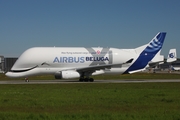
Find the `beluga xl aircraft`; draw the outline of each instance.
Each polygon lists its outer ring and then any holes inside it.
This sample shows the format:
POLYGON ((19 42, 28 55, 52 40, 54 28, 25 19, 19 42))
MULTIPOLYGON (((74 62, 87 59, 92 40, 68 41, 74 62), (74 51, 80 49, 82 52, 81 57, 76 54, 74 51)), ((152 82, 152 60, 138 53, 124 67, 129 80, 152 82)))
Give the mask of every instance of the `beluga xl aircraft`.
POLYGON ((79 81, 89 81, 93 82, 95 80, 90 77, 94 75, 107 74, 128 74, 138 72, 144 70, 149 63, 151 61, 160 54, 166 34, 165 32, 160 32, 147 44, 141 46, 133 49, 129 49, 107 48, 95 47, 91 48, 81 47, 37 47, 31 48, 25 51, 18 59, 13 66, 10 71, 6 73, 6 76, 11 77, 27 77, 37 75, 50 74, 54 75, 56 79, 68 79, 79 78, 79 81))

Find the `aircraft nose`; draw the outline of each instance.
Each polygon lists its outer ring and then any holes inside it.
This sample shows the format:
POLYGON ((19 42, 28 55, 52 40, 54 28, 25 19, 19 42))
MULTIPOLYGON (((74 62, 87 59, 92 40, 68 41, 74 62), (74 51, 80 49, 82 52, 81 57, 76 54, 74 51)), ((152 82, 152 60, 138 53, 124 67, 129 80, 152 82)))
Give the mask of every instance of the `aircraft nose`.
POLYGON ((8 77, 12 77, 12 73, 11 72, 7 72, 5 75, 8 77))
POLYGON ((5 74, 7 77, 14 78, 18 77, 15 73, 11 72, 8 72, 5 74))

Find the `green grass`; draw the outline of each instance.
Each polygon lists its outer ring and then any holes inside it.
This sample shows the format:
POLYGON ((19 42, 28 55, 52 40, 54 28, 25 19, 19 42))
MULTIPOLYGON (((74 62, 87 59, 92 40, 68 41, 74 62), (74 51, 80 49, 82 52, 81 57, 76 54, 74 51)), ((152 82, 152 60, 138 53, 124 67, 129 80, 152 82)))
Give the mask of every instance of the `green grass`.
POLYGON ((140 120, 138 119, 147 120, 180 120, 180 83, 145 83, 113 84, 107 84, 109 83, 102 84, 98 83, 94 84, 81 83, 79 84, 41 84, 7 85, 0 85, 0 120, 17 120, 22 119, 49 120, 53 120, 62 119, 69 120, 73 119, 78 120, 92 119, 115 120, 123 119, 132 120, 140 120))

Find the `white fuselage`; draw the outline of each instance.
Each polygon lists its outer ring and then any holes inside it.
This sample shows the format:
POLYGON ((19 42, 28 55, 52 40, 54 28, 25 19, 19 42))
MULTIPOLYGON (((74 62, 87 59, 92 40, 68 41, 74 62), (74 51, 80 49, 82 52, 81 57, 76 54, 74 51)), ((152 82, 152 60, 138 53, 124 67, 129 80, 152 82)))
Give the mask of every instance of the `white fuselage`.
MULTIPOLYGON (((135 51, 134 49, 126 49, 106 48, 99 48, 101 47, 93 48, 73 47, 34 47, 36 48, 31 48, 25 51, 19 58, 14 65, 11 70, 13 72, 9 72, 5 75, 12 77, 25 77, 35 75, 50 74, 54 74, 59 71, 74 70, 78 69, 76 68, 81 68, 106 64, 122 64, 129 60, 129 59, 134 58, 136 59, 138 56, 135 51)), ((93 73, 93 75, 107 73, 122 73, 127 69, 129 65, 127 63, 126 65, 120 66, 115 66, 109 69, 102 70, 98 71, 98 70, 93 73)))

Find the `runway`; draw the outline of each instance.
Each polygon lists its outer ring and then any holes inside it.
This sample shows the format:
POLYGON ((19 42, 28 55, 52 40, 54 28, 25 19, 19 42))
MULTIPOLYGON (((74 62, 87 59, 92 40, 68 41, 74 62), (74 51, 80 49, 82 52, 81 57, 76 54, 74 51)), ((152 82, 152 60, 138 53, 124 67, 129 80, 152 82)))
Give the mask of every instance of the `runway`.
POLYGON ((8 80, 0 81, 0 84, 78 84, 85 83, 89 84, 102 83, 156 83, 171 82, 180 82, 180 79, 154 79, 152 80, 148 79, 142 80, 144 79, 132 80, 134 79, 128 80, 129 79, 125 80, 96 80, 93 82, 80 82, 77 80, 29 80, 29 82, 25 82, 24 80, 8 80))

